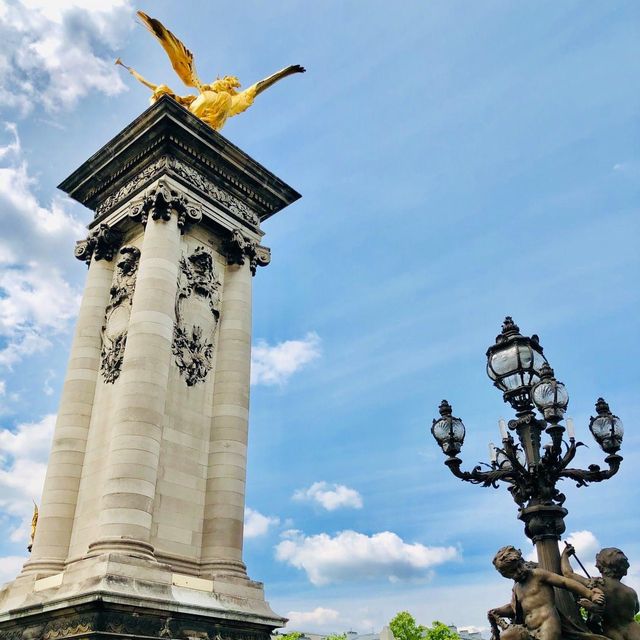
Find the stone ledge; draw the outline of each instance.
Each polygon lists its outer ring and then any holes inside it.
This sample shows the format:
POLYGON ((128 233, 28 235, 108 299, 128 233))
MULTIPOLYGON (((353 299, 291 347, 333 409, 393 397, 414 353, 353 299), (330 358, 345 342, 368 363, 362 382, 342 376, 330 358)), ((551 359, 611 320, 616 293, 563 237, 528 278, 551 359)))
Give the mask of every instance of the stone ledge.
POLYGON ((37 607, 14 612, 12 619, 0 621, 0 640, 52 640, 96 638, 127 638, 131 640, 171 639, 180 640, 268 640, 273 629, 284 624, 285 620, 277 618, 270 621, 259 622, 239 616, 233 618, 221 616, 214 612, 183 611, 172 608, 164 608, 146 600, 142 602, 132 597, 115 597, 111 594, 97 592, 91 595, 56 603, 51 603, 45 607, 37 607))

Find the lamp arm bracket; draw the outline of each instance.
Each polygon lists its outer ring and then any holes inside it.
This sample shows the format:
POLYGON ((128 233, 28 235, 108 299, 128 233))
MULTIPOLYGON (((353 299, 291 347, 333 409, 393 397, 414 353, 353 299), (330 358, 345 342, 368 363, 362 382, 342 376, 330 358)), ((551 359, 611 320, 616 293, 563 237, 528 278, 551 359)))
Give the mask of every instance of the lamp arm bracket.
POLYGON ((513 474, 513 470, 497 468, 486 471, 483 471, 481 465, 477 465, 470 471, 465 471, 461 469, 462 461, 458 457, 453 457, 446 460, 445 463, 449 468, 453 475, 464 481, 474 484, 478 484, 487 487, 497 488, 499 479, 508 481, 513 474))
POLYGON ((590 483, 603 481, 609 479, 617 473, 620 467, 622 457, 614 453, 607 456, 605 460, 609 468, 602 470, 599 465, 591 464, 587 470, 568 468, 562 469, 557 476, 569 478, 575 481, 577 487, 587 486, 590 483))

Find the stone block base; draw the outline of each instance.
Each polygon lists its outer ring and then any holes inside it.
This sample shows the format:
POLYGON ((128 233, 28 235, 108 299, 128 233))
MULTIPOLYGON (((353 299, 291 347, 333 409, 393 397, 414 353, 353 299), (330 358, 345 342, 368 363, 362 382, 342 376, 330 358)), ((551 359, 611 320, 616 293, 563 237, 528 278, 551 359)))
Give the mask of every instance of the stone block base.
POLYGON ((175 573, 169 565, 146 559, 115 553, 109 553, 83 559, 68 565, 63 572, 42 577, 32 574, 23 574, 0 590, 0 640, 52 640, 100 638, 122 639, 207 640, 268 640, 273 629, 283 626, 287 620, 274 613, 265 600, 262 584, 243 578, 221 575, 204 578, 175 573))
POLYGON ((0 622, 0 640, 63 640, 67 638, 77 640, 91 639, 132 640, 153 639, 174 640, 268 640, 273 627, 246 622, 217 619, 211 615, 154 609, 139 603, 114 602, 108 597, 97 596, 82 602, 68 603, 55 611, 27 610, 16 612, 13 619, 0 622))

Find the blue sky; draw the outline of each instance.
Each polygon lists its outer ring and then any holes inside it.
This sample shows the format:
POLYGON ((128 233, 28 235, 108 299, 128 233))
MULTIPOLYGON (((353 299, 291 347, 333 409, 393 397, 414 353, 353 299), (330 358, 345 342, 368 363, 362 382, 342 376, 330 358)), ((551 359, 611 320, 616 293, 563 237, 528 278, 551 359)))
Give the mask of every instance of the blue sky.
POLYGON ((623 470, 609 482, 578 490, 567 483, 568 531, 589 562, 598 546, 620 546, 632 560, 631 584, 640 587, 637 503, 640 462, 638 379, 640 293, 638 111, 640 8, 637 2, 470 2, 294 1, 226 3, 108 0, 17 0, 0 3, 0 30, 5 46, 0 56, 0 220, 0 579, 12 579, 23 561, 31 499, 38 496, 85 269, 71 254, 91 214, 56 191, 56 185, 147 107, 148 92, 111 63, 117 55, 151 80, 182 89, 159 45, 133 18, 138 7, 163 21, 193 49, 202 79, 234 73, 247 85, 289 64, 304 64, 307 74, 287 79, 259 97, 252 109, 228 122, 222 134, 302 193, 304 198, 263 225, 274 259, 254 280, 254 357, 245 554, 250 576, 265 582, 268 600, 299 629, 332 631, 380 629, 398 610, 409 609, 423 624, 439 619, 462 626, 485 626, 485 610, 508 600, 510 587, 490 566, 496 548, 510 542, 530 551, 508 494, 463 484, 449 474, 428 429, 444 396, 468 427, 463 457, 469 466, 487 458, 487 442, 498 440, 497 419, 511 416, 484 372, 484 353, 509 313, 527 334, 538 333, 558 377, 566 383, 579 436, 591 446, 577 456, 583 466, 603 458, 586 429, 597 396, 603 395, 626 424, 623 470))

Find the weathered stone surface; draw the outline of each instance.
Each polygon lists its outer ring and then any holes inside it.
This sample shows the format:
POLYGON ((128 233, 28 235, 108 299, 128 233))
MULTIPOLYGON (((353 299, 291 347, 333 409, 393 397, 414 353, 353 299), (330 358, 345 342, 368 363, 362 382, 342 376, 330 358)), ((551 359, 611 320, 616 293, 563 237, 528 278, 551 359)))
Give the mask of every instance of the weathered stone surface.
POLYGON ((0 588, 0 640, 55 640, 69 637, 198 638, 205 640, 265 640, 270 631, 285 622, 268 607, 261 585, 249 579, 242 559, 249 406, 253 273, 269 262, 269 250, 261 245, 260 223, 298 198, 297 193, 171 100, 161 99, 62 183, 61 188, 97 213, 87 239, 78 244, 78 256, 91 263, 65 382, 31 559, 16 580, 0 588))

